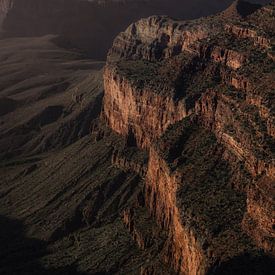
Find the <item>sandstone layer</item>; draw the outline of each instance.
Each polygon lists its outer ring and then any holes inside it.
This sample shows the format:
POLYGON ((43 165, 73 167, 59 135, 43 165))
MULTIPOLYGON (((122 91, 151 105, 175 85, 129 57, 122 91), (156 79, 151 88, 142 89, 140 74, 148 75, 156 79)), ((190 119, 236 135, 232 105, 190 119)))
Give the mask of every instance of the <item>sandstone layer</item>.
MULTIPOLYGON (((105 90, 103 116, 108 125, 116 132, 125 137, 130 147, 137 146, 150 152, 144 190, 145 205, 160 227, 169 233, 162 249, 162 261, 168 264, 177 274, 231 274, 232 270, 238 274, 271 274, 271 268, 274 262, 274 202, 273 198, 275 174, 274 129, 274 62, 269 56, 273 54, 274 20, 274 3, 262 8, 237 0, 230 9, 222 14, 193 21, 181 22, 165 17, 154 16, 134 23, 116 38, 109 53, 104 75, 105 90), (236 16, 235 10, 241 8, 242 12, 236 16)), ((143 248, 139 233, 135 231, 133 236, 143 248)), ((124 216, 129 227, 129 213, 124 216)))

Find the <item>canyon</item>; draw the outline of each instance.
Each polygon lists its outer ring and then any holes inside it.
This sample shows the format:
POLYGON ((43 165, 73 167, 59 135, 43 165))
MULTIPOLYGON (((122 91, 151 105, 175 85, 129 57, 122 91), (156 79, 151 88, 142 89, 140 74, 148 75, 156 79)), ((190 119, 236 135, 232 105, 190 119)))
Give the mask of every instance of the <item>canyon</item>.
POLYGON ((121 0, 116 1, 56 0, 0 0, 0 241, 0 274, 132 274, 151 275, 160 274, 209 275, 230 274, 271 275, 275 267, 274 224, 275 170, 274 24, 275 2, 263 6, 242 1, 211 1, 205 5, 203 1, 121 0))
MULTIPOLYGON (((143 196, 145 205, 160 227, 167 232, 167 239, 162 248, 162 260, 178 274, 244 274, 270 274, 274 263, 274 190, 275 186, 274 137, 273 131, 274 117, 274 62, 270 56, 274 49, 274 2, 264 8, 241 1, 235 1, 228 10, 218 15, 191 21, 178 21, 165 17, 155 16, 141 20, 133 24, 116 38, 108 56, 108 60, 104 72, 104 83, 105 91, 103 107, 103 117, 109 127, 129 141, 128 146, 136 146, 149 153, 143 196)), ((140 244, 140 235, 137 239, 135 231, 130 230, 135 240, 140 244)), ((156 266, 150 272, 159 274, 156 266)), ((126 224, 130 223, 128 214, 126 224)))

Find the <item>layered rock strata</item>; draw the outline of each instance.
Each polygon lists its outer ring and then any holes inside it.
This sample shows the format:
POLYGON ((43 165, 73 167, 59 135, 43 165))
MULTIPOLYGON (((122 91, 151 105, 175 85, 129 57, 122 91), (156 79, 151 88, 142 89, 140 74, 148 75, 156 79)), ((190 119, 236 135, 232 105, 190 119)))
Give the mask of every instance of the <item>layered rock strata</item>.
MULTIPOLYGON (((274 224, 272 207, 274 203, 271 195, 274 189, 275 170, 274 133, 274 65, 270 57, 272 42, 269 38, 274 31, 271 27, 274 20, 265 9, 274 10, 274 3, 239 18, 222 15, 186 22, 177 22, 165 17, 152 17, 135 23, 117 37, 110 52, 104 74, 105 90, 103 117, 112 129, 125 137, 131 146, 137 146, 150 152, 144 190, 145 204, 161 228, 169 233, 162 252, 162 259, 171 266, 177 274, 227 274, 233 270, 240 274, 269 274, 274 256, 274 224), (244 28, 248 23, 258 30, 254 33, 244 28), (241 29, 234 28, 237 19, 241 29), (260 20, 265 14, 265 21, 260 20)), ((114 164, 131 166, 126 160, 114 156, 114 164)), ((135 231, 134 236, 142 248, 146 245, 140 241, 139 233, 135 231)), ((124 218, 129 228, 129 212, 125 212, 124 218)))
POLYGON ((104 98, 104 114, 106 117, 109 126, 118 133, 124 135, 132 136, 140 147, 144 148, 148 148, 153 139, 160 136, 167 128, 170 124, 180 120, 187 115, 187 111, 184 102, 174 102, 172 98, 168 96, 155 95, 149 90, 143 90, 141 91, 137 88, 132 86, 130 82, 126 79, 117 74, 111 69, 107 67, 104 74, 105 97, 104 98), (170 110, 164 113, 163 110, 170 110))

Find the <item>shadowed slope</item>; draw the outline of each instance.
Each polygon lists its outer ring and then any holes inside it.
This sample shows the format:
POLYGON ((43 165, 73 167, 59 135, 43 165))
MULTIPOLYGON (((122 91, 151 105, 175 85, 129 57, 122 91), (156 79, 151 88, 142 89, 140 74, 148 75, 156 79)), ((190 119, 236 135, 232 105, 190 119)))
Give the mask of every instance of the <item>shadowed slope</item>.
POLYGON ((24 154, 28 155, 39 152, 43 152, 70 144, 78 138, 88 134, 90 122, 99 114, 101 107, 102 91, 101 68, 104 63, 86 59, 80 52, 62 49, 51 43, 52 35, 39 38, 20 38, 0 40, 0 106, 2 106, 0 115, 0 157, 5 159, 24 154))

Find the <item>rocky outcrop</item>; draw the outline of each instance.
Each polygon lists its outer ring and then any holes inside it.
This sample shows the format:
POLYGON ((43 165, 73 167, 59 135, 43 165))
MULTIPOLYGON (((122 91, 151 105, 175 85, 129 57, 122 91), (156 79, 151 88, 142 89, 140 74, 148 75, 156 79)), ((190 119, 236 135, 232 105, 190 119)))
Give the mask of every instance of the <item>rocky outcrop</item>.
POLYGON ((150 149, 150 158, 148 166, 148 170, 145 194, 146 194, 146 204, 160 225, 169 232, 169 239, 167 242, 165 250, 165 260, 179 273, 186 274, 184 273, 193 274, 203 274, 206 269, 201 247, 196 238, 192 229, 185 228, 182 224, 179 211, 177 207, 176 192, 178 181, 176 173, 173 175, 164 160, 162 160, 154 149, 150 149))
POLYGON ((253 89, 252 86, 251 81, 246 77, 242 75, 234 74, 233 75, 229 75, 229 79, 227 79, 228 75, 225 75, 225 82, 232 86, 236 89, 241 91, 248 92, 252 90, 253 89))
POLYGON ((241 39, 246 39, 248 38, 253 40, 255 46, 260 46, 260 47, 268 49, 271 48, 271 40, 265 37, 258 35, 256 30, 251 29, 247 27, 247 28, 241 26, 233 25, 225 25, 225 30, 230 33, 231 33, 241 39))
POLYGON ((184 101, 174 102, 170 96, 166 96, 158 95, 148 89, 140 91, 138 88, 133 86, 129 81, 118 74, 110 67, 106 67, 104 75, 105 96, 104 99, 104 115, 109 126, 118 133, 128 137, 134 139, 134 143, 138 144, 142 148, 148 148, 152 140, 160 136, 167 128, 171 124, 182 119, 187 115, 188 111, 185 105, 184 101), (168 112, 164 112, 164 110, 169 110, 168 112))
MULTIPOLYGON (((274 256, 274 246, 272 240, 273 221, 271 210, 272 201, 270 196, 275 177, 274 146, 274 104, 272 92, 274 85, 272 78, 272 64, 268 56, 267 42, 249 30, 237 29, 231 25, 233 17, 219 16, 188 22, 177 22, 166 17, 150 17, 133 24, 117 37, 109 54, 104 76, 105 90, 103 116, 113 130, 126 137, 128 145, 141 147, 149 152, 148 167, 146 171, 144 196, 146 206, 161 228, 169 233, 162 251, 162 258, 177 274, 226 274, 233 270, 240 274, 260 272, 259 267, 269 271, 270 265, 252 264, 251 259, 267 259, 267 254, 262 254, 261 249, 274 256), (255 44, 242 42, 247 38, 251 38, 255 44), (266 186, 271 190, 265 193, 266 186)), ((140 247, 146 246, 146 242, 132 225, 129 212, 126 211, 124 217, 126 223, 140 247)), ((114 159, 114 164, 138 170, 137 166, 116 155, 114 159)), ((250 20, 258 14, 241 10, 241 14, 233 20, 250 20)), ((238 10, 246 7, 238 1, 233 6, 238 10)), ((261 37, 265 37, 265 28, 261 37)))
POLYGON ((229 67, 233 69, 239 69, 244 63, 246 59, 246 57, 242 54, 236 51, 225 49, 224 49, 220 47, 215 47, 211 54, 212 59, 216 62, 218 62, 224 64, 229 67))
MULTIPOLYGON (((136 212, 139 212, 143 211, 140 209, 125 209, 122 214, 124 223, 127 228, 132 236, 132 237, 136 242, 139 248, 143 250, 148 247, 152 246, 154 236, 151 234, 154 232, 146 232, 145 228, 140 227, 139 218, 141 218, 141 212, 139 217, 136 212)), ((146 213, 142 213, 143 217, 144 219, 146 214, 146 213)), ((149 216, 147 216, 147 222, 148 224, 149 220, 149 216)), ((147 226, 151 229, 151 227, 147 224, 147 226)))
POLYGON ((130 57, 136 59, 156 60, 173 56, 178 54, 183 51, 193 51, 192 46, 198 41, 208 37, 212 30, 212 28, 208 25, 200 24, 192 22, 177 22, 167 17, 155 16, 149 17, 151 18, 142 19, 128 27, 126 31, 122 33, 115 39, 112 47, 109 53, 109 60, 117 60, 123 58, 128 58, 130 57))
MULTIPOLYGON (((164 260, 172 266, 178 274, 222 274, 216 270, 226 270, 228 262, 232 261, 232 268, 242 274, 249 267, 242 267, 242 254, 253 255, 257 249, 245 233, 246 229, 242 229, 242 221, 246 208, 246 199, 242 192, 236 191, 231 187, 237 182, 242 182, 252 180, 243 172, 239 172, 240 164, 231 164, 232 159, 225 162, 225 155, 229 153, 223 146, 218 144, 211 132, 200 127, 193 125, 193 120, 178 123, 164 134, 154 147, 150 149, 150 156, 146 184, 146 204, 159 224, 170 233, 163 251, 164 260), (240 257, 240 263, 234 264, 233 262, 240 257)), ((251 264, 252 269, 260 271, 251 264)))
MULTIPOLYGON (((225 146, 235 154, 239 159, 244 161, 248 170, 250 171, 253 176, 262 175, 260 174, 274 175, 274 169, 275 165, 274 160, 272 157, 272 152, 265 152, 263 148, 265 142, 263 133, 258 133, 259 137, 253 135, 253 130, 245 129, 245 127, 249 125, 249 119, 246 123, 244 116, 242 122, 237 120, 243 115, 240 111, 241 106, 238 102, 230 100, 230 96, 219 94, 219 91, 210 90, 203 95, 196 105, 196 112, 200 117, 204 124, 212 129, 212 131, 216 133, 217 138, 221 140, 225 146)), ((269 121, 265 122, 269 125, 269 121)))

